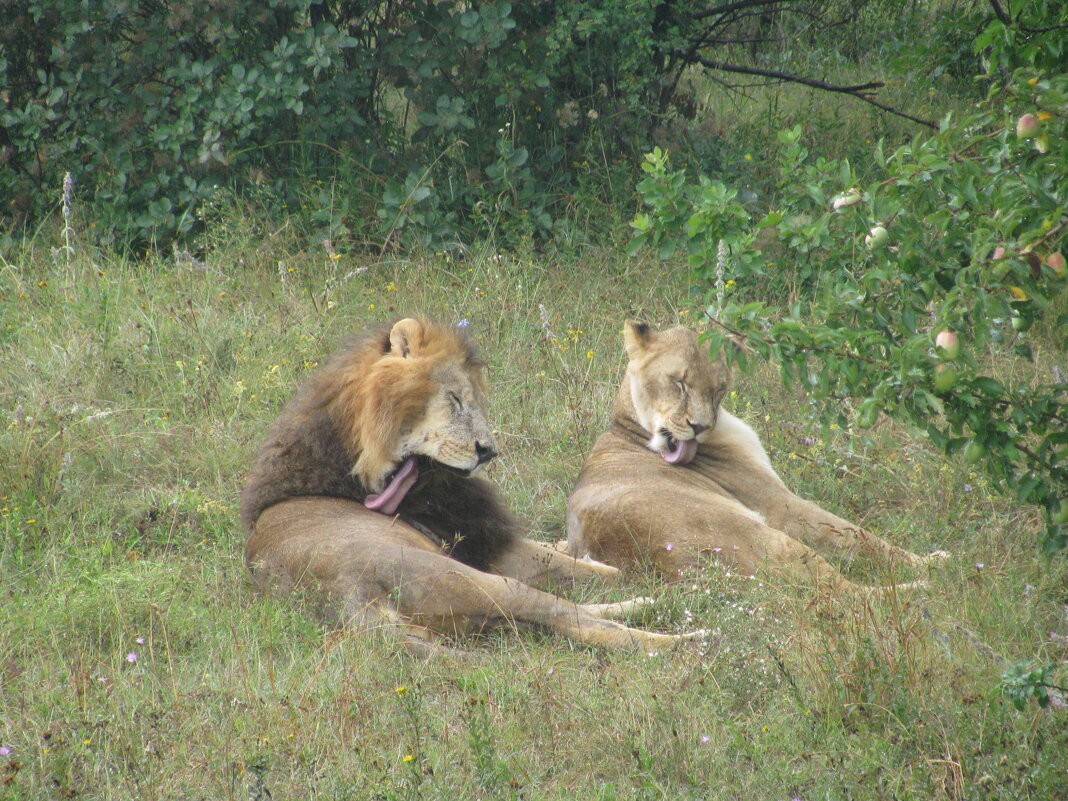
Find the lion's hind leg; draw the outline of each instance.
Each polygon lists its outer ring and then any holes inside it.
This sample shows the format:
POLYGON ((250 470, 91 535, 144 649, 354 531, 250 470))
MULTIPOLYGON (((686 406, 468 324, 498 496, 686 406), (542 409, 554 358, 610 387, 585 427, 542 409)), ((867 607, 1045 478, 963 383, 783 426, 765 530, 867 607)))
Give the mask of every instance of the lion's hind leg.
POLYGON ((722 505, 715 509, 709 508, 702 525, 685 532, 677 529, 670 554, 681 560, 694 550, 705 556, 712 556, 737 571, 751 576, 765 570, 800 584, 809 583, 824 591, 836 594, 871 597, 920 586, 921 582, 873 587, 854 583, 810 545, 769 524, 762 519, 730 506, 722 505))
POLYGON ((899 565, 915 568, 930 566, 949 557, 949 552, 938 550, 925 554, 917 554, 894 544, 849 521, 835 515, 812 502, 793 495, 784 506, 784 511, 777 522, 788 535, 807 541, 819 551, 849 557, 861 557, 874 563, 888 566, 899 565))
MULTIPOLYGON (((783 575, 801 577, 807 576, 818 588, 840 594, 857 597, 878 598, 898 592, 923 587, 924 581, 917 581, 876 586, 863 585, 852 582, 816 550, 786 533, 760 523, 753 539, 764 552, 764 560, 769 568, 783 575)), ((749 554, 750 560, 757 554, 749 554)))

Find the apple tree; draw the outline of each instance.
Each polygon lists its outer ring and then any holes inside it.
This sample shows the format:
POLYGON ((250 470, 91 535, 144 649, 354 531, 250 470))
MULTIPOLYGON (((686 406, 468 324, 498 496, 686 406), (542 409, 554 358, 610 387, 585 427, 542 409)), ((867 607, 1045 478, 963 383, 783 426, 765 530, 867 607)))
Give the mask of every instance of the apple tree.
POLYGON ((1068 545, 1068 381, 1062 361, 1045 354, 1065 352, 1065 251, 1068 228, 1068 73, 1068 12, 1059 3, 1029 3, 1045 15, 1040 24, 996 13, 974 42, 988 67, 986 99, 966 115, 944 117, 937 131, 890 151, 874 147, 875 177, 863 179, 851 163, 812 157, 801 142, 801 126, 779 133, 775 208, 760 217, 729 187, 703 176, 694 183, 658 149, 646 157, 640 190, 647 209, 633 220, 633 249, 653 244, 663 257, 684 253, 704 294, 713 350, 729 335, 743 346, 727 350, 743 367, 754 358, 778 362, 785 380, 796 383, 819 402, 826 420, 869 427, 883 413, 920 427, 946 455, 960 452, 1020 502, 1043 508, 1045 523, 1039 545, 1049 555, 1068 545))

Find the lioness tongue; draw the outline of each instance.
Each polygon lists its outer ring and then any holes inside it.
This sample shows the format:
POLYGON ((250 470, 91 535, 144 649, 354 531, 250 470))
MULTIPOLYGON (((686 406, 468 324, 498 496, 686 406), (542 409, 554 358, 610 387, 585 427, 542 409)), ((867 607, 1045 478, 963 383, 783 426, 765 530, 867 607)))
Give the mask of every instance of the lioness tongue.
POLYGON ((684 441, 674 440, 674 447, 670 450, 660 454, 664 460, 671 464, 687 464, 693 460, 698 449, 698 443, 696 439, 692 439, 684 441))
POLYGON ((414 456, 409 456, 401 466, 388 485, 381 493, 367 495, 363 504, 370 509, 388 515, 394 514, 399 505, 418 477, 418 470, 414 456))

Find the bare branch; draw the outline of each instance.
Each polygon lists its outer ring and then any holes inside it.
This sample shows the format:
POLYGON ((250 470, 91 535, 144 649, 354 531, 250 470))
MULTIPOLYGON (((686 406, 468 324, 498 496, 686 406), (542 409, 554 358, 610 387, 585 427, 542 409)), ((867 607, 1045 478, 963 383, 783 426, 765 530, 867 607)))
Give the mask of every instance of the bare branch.
POLYGON ((1017 20, 1012 19, 998 0, 989 0, 995 15, 1006 27, 1016 27, 1021 31, 1026 33, 1037 34, 1045 33, 1056 30, 1068 28, 1065 24, 1049 26, 1042 28, 1032 28, 1024 25, 1019 22, 1019 17, 1022 16, 1022 11, 1017 16, 1017 20))
POLYGON ((774 70, 734 65, 699 57, 695 60, 703 66, 713 69, 737 73, 753 75, 802 84, 828 91, 847 93, 867 92, 885 86, 884 82, 878 81, 852 85, 835 85, 814 79, 774 70))
POLYGON ((700 20, 712 16, 725 14, 744 9, 765 6, 771 6, 775 7, 785 5, 790 0, 739 0, 736 2, 731 2, 715 7, 703 10, 691 15, 691 19, 700 20))
POLYGON ((878 81, 847 86, 827 83, 823 81, 773 70, 730 64, 700 57, 693 60, 707 68, 729 72, 771 78, 775 80, 800 84, 825 91, 848 94, 888 112, 933 129, 937 130, 937 123, 913 116, 877 101, 871 95, 872 91, 885 86, 884 82, 878 81))

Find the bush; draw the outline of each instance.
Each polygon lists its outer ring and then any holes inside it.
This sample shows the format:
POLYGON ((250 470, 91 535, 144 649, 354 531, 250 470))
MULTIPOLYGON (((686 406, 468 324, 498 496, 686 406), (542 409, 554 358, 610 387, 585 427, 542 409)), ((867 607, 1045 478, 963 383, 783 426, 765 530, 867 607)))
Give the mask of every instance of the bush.
POLYGON ((190 233, 197 224, 195 209, 218 185, 257 186, 260 200, 306 206, 317 235, 343 246, 346 241, 437 244, 463 237, 472 227, 515 240, 578 235, 566 219, 577 212, 588 226, 588 207, 617 205, 624 164, 644 151, 659 125, 677 114, 693 115, 696 100, 678 89, 687 70, 706 63, 705 55, 741 40, 774 51, 782 40, 852 21, 860 4, 761 0, 737 7, 733 4, 621 0, 459 3, 429 0, 269 0, 157 0, 11 0, 0 23, 0 188, 17 219, 34 220, 51 210, 65 172, 71 173, 81 201, 92 204, 105 239, 116 235, 145 243, 190 233), (336 181, 339 192, 321 188, 336 181))
POLYGON ((234 174, 248 175, 267 162, 264 153, 299 136, 314 139, 322 134, 338 140, 366 131, 367 120, 361 115, 361 73, 339 70, 342 51, 357 43, 328 22, 307 25, 309 0, 277 0, 270 2, 191 0, 141 4, 127 0, 18 0, 7 4, 0 26, 0 83, 6 87, 0 114, 0 142, 3 146, 0 194, 11 197, 14 212, 35 215, 48 208, 65 172, 71 171, 82 198, 92 204, 103 227, 147 238, 190 231, 195 221, 192 211, 218 182, 234 174), (331 82, 316 81, 324 71, 333 74, 331 82))
MULTIPOLYGON (((550 190, 575 186, 580 151, 596 129, 605 133, 607 153, 617 154, 634 118, 648 119, 649 96, 661 88, 648 53, 655 3, 542 3, 516 8, 505 0, 465 5, 446 2, 318 3, 311 0, 169 0, 151 4, 122 0, 17 0, 6 5, 0 32, 0 188, 16 217, 33 219, 53 208, 65 173, 72 173, 81 200, 91 203, 107 236, 116 233, 145 241, 188 233, 196 223, 195 208, 221 182, 262 184, 289 201, 307 192, 289 184, 349 172, 380 206, 381 234, 387 240, 410 227, 429 239, 448 237, 478 205, 484 218, 510 214, 525 233, 551 231, 550 190)), ((346 203, 325 221, 335 232, 365 225, 366 208, 346 203)))

